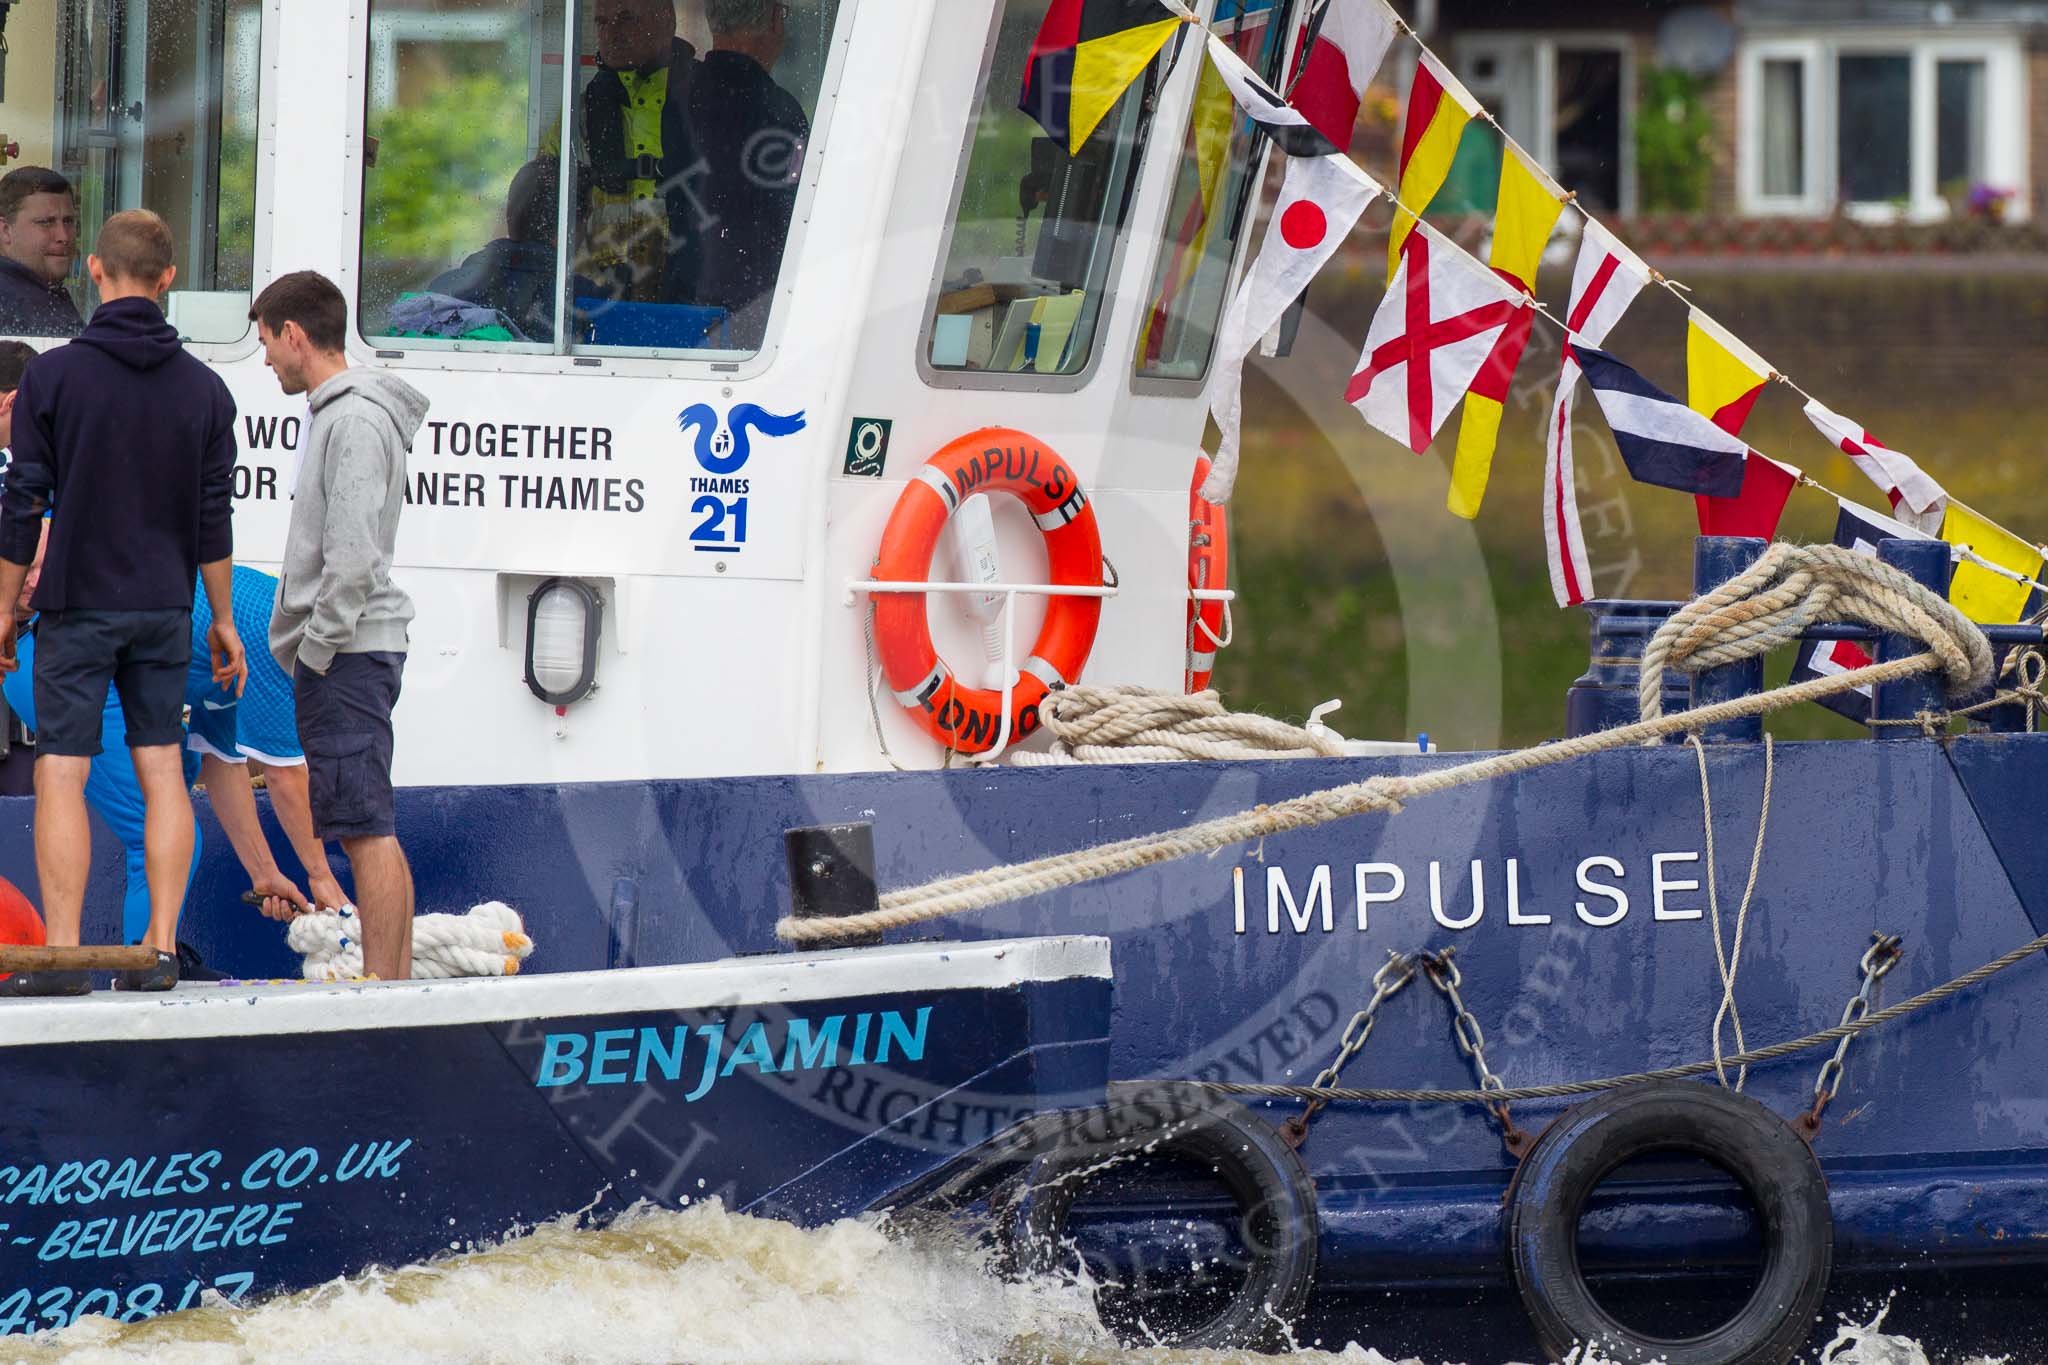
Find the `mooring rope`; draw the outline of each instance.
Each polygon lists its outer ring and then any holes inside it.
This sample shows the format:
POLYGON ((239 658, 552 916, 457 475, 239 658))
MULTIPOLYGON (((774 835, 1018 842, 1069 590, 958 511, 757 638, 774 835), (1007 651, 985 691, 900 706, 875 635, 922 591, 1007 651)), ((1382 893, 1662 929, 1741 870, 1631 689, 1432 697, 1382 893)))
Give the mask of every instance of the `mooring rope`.
POLYGON ((1370 813, 1397 814, 1409 800, 1747 718, 1940 669, 1953 691, 1968 692, 1991 678, 1991 651, 1980 630, 1943 600, 1892 567, 1835 546, 1769 546, 1754 568, 1676 614, 1645 651, 1644 719, 1629 725, 1408 775, 1382 775, 1175 829, 943 878, 883 895, 876 910, 835 919, 783 917, 776 932, 785 941, 802 944, 900 928, 1048 893, 1200 853, 1370 813), (1760 654, 1822 620, 1830 610, 1927 643, 1925 652, 1673 714, 1660 714, 1661 669, 1708 668, 1760 654), (1764 606, 1745 611, 1737 585, 1761 595, 1764 606), (1653 687, 1651 649, 1657 652, 1653 687))
POLYGON ((1231 1082, 1185 1082, 1222 1093, 1290 1099, 1319 1099, 1329 1102, 1481 1103, 1490 1104, 1554 1098, 1570 1098, 1643 1082, 1680 1080, 1711 1073, 1723 1066, 1746 1067, 1775 1060, 1855 1036, 1953 996, 2048 948, 2048 934, 2044 934, 1961 976, 1890 1007, 1802 1037, 1722 1058, 1598 1079, 1503 1089, 1436 1090, 1432 1089, 1331 1088, 1231 1082))
POLYGON ((1010 761, 1019 766, 1053 766, 1099 763, 1238 760, 1345 756, 1343 741, 1331 732, 1298 727, 1258 714, 1229 712, 1215 690, 1180 695, 1132 685, 1075 686, 1050 695, 1040 706, 1040 720, 1055 739, 1047 753, 1014 753, 1010 761))
MULTIPOLYGON (((1734 994, 1750 907, 1758 879, 1770 814, 1774 775, 1774 740, 1767 734, 1764 739, 1765 770, 1756 840, 1733 934, 1732 948, 1724 952, 1720 917, 1712 801, 1705 747, 1696 733, 1686 737, 1698 760, 1702 797, 1707 887, 1714 949, 1723 993, 1710 1030, 1718 1080, 1726 1088, 1728 1083, 1722 1056, 1721 1034, 1724 1019, 1731 1016, 1738 1051, 1747 1047, 1734 994)), ((1746 1068, 1739 1068, 1734 1089, 1741 1090, 1746 1081, 1746 1068)))

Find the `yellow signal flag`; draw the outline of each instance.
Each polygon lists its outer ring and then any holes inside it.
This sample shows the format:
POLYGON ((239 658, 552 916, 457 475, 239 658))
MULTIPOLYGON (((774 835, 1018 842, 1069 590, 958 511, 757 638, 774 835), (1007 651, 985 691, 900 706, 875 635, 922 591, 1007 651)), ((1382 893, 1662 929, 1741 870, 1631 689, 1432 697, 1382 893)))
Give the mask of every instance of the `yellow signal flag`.
POLYGON ((1564 206, 1566 193, 1549 175, 1526 161, 1514 148, 1505 149, 1489 264, 1528 291, 1532 291, 1540 262, 1564 206))
MULTIPOLYGON (((1503 332, 1465 399, 1447 503, 1450 512, 1467 520, 1476 519, 1489 481, 1508 390, 1530 335, 1530 317, 1525 313, 1503 332)), ((1555 181, 1509 146, 1504 152, 1489 265, 1525 292, 1533 293, 1541 258, 1564 206, 1565 193, 1555 181)))
POLYGON ((1694 308, 1690 313, 1687 338, 1688 406, 1728 433, 1738 437, 1773 369, 1768 362, 1710 317, 1694 308))
POLYGON ((1070 154, 1076 156, 1125 91, 1141 76, 1184 21, 1174 17, 1114 32, 1105 36, 1081 41, 1075 49, 1069 111, 1070 154))
POLYGON ((1147 309, 1139 350, 1141 364, 1159 359, 1163 330, 1176 300, 1194 278, 1206 256, 1227 176, 1230 149, 1238 120, 1235 100, 1214 64, 1205 56, 1195 98, 1191 130, 1195 151, 1198 196, 1175 229, 1177 234, 1152 302, 1147 309))
POLYGON ((1433 55, 1425 50, 1418 63, 1407 109, 1399 167, 1398 200, 1400 204, 1391 231, 1387 277, 1390 285, 1400 266, 1402 248, 1416 221, 1413 214, 1425 211, 1447 178, 1468 122, 1480 111, 1477 101, 1433 55))
MULTIPOLYGON (((1973 554, 2025 578, 2040 580, 2044 562, 2043 551, 1952 500, 1944 516, 1939 538, 1954 546, 1966 546, 1973 554)), ((2032 590, 2028 584, 2014 581, 1966 559, 1955 564, 1948 599, 1970 619, 1980 624, 2015 624, 2022 618, 2032 590)))

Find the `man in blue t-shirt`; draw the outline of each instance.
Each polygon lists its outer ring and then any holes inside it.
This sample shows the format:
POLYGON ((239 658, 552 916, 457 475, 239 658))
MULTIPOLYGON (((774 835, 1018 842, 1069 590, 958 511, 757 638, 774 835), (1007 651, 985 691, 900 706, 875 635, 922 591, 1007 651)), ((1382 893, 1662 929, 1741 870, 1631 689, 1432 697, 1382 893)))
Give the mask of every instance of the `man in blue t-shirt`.
MULTIPOLYGON (((240 696, 215 682, 206 639, 211 616, 203 601, 194 600, 192 660, 187 679, 188 750, 201 756, 201 775, 216 814, 255 890, 265 896, 264 914, 282 920, 313 906, 337 908, 348 904, 313 827, 305 753, 299 744, 293 683, 266 650, 263 658, 250 657, 248 683, 240 696), (259 822, 249 769, 252 762, 263 769, 274 811, 307 872, 311 900, 278 868, 259 822)), ((232 601, 238 633, 268 629, 278 582, 274 576, 238 564, 233 570, 232 601)))

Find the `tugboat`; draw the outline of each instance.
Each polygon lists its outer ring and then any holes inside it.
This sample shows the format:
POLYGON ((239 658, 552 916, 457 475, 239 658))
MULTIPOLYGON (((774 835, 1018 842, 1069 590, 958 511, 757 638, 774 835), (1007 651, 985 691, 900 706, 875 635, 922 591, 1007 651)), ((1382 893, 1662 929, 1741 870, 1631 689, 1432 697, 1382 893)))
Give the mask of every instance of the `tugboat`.
MULTIPOLYGON (((136 203, 164 212, 188 254, 167 310, 239 404, 237 556, 260 567, 281 551, 303 415, 266 372, 245 315, 252 283, 319 268, 352 299, 351 360, 400 373, 433 403, 412 457, 396 574, 419 606, 398 730, 399 823, 426 907, 512 901, 539 947, 519 980, 406 986, 185 987, 167 1001, 14 1003, 0 1010, 0 1062, 16 1095, 0 1176, 0 1330, 179 1307, 207 1287, 256 1293, 500 1234, 518 1223, 721 1189, 737 1204, 808 1219, 873 1207, 974 1213, 1021 1268, 1092 1268, 1105 1316, 1138 1340, 1254 1346, 1369 1319, 1386 1348, 1566 1352, 1588 1341, 1615 1360, 1783 1362, 1807 1346, 1830 1306, 1873 1285, 2023 1282, 2041 1266, 2048 1132, 2031 1011, 2044 967, 2037 626, 1980 631, 1942 616, 1946 547, 1886 540, 1875 589, 1925 610, 1840 621, 1785 573, 1843 595, 1851 568, 1728 536, 1701 540, 1696 588, 1711 610, 1779 593, 1806 612, 1775 637, 1862 641, 1878 660, 1869 740, 1770 744, 1759 718, 1812 693, 1762 695, 1760 655, 1714 656, 1709 609, 1594 602, 1592 669, 1571 691, 1568 747, 1461 756, 1290 730, 1284 760, 1040 763, 1089 707, 1198 693, 1231 629, 1223 515, 1199 497, 1217 330, 1251 236, 1266 144, 1204 78, 1200 35, 1180 15, 1082 140, 1054 136, 1016 105, 1033 72, 1059 69, 1046 0, 810 0, 670 6, 586 0, 57 1, 11 12, 8 136, 74 182, 85 226, 136 203), (784 830, 870 825, 881 895, 839 927, 791 927, 784 830), (691 102, 746 83, 756 122, 722 145, 691 102), (881 913, 896 944, 768 960, 784 940, 872 931, 881 913), (840 1063, 807 1075, 836 1019, 840 1063)), ((185 926, 206 960, 249 980, 299 973, 276 927, 231 909, 245 885, 211 823, 185 926)), ((1192 15, 1270 82, 1319 7, 1298 0, 1209 0, 1192 15)), ((26 800, 0 826, 0 874, 34 887, 26 800)), ((112 861, 95 869, 87 936, 114 939, 112 861)))

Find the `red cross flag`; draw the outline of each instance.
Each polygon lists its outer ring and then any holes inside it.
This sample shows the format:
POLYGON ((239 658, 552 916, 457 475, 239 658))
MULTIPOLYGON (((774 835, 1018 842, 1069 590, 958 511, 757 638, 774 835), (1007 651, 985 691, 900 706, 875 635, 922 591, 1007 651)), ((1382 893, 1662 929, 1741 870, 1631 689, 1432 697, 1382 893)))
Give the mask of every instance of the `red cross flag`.
POLYGON ((1531 303, 1518 291, 1426 224, 1418 224, 1402 247, 1401 262, 1374 319, 1346 397, 1370 424, 1422 454, 1449 413, 1457 407, 1487 360, 1503 329, 1531 303))
POLYGON ((1344 156, 1289 157, 1279 197, 1259 252, 1223 319, 1217 336, 1211 408, 1222 438, 1209 475, 1200 493, 1204 500, 1221 505, 1234 488, 1240 449, 1242 369, 1248 353, 1274 326, 1337 249, 1368 204, 1384 191, 1344 156))

